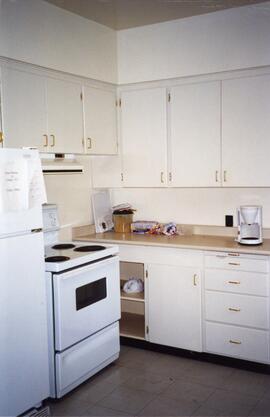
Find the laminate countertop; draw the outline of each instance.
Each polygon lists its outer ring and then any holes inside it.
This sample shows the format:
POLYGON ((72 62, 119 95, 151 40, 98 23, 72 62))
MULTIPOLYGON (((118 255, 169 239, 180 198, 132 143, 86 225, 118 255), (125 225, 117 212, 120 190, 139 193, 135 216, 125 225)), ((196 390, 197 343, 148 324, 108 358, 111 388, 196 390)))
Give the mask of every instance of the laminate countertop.
POLYGON ((143 235, 131 233, 126 233, 104 232, 106 233, 90 234, 76 234, 75 239, 82 241, 87 241, 103 243, 134 245, 166 247, 213 251, 235 252, 239 253, 270 256, 270 239, 265 239, 261 245, 251 246, 238 244, 232 236, 223 236, 201 235, 196 234, 192 235, 158 236, 160 235, 143 235))

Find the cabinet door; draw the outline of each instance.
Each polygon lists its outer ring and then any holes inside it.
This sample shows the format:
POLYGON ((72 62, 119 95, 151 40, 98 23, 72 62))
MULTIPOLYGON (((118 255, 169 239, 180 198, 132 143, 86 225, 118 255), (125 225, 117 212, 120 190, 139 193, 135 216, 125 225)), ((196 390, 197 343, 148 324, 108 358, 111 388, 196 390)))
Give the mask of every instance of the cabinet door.
POLYGON ((201 322, 201 283, 199 270, 189 267, 150 264, 147 268, 148 272, 148 312, 149 334, 149 341, 155 343, 191 350, 198 351, 202 351, 201 322))
POLYGON ((167 96, 165 88, 154 88, 123 92, 121 96, 121 124, 124 186, 131 187, 160 187, 165 185, 167 167, 166 160, 167 156, 166 129, 166 108, 167 96))
POLYGON ((270 145, 269 137, 270 127, 270 75, 259 76, 249 77, 239 79, 227 80, 222 83, 222 142, 223 164, 223 186, 270 186, 270 167, 269 163, 270 145))
POLYGON ((81 94, 81 86, 78 84, 61 80, 47 78, 47 102, 48 122, 49 144, 50 153, 83 153, 83 116, 81 94))
POLYGON ((171 89, 170 114, 170 132, 171 130, 170 143, 171 166, 170 185, 178 187, 215 187, 220 185, 220 154, 221 150, 220 135, 220 82, 210 82, 208 83, 191 84, 178 86, 171 89))
POLYGON ((46 133, 47 135, 46 109, 45 92, 45 81, 43 77, 33 74, 9 68, 2 67, 2 104, 4 136, 4 146, 13 148, 28 147, 35 147, 42 151, 47 151, 48 147, 46 133))
POLYGON ((84 91, 83 95, 84 99, 84 110, 85 132, 85 136, 86 152, 90 154, 117 154, 117 129, 116 98, 115 92, 98 89, 96 88, 84 87, 84 91))

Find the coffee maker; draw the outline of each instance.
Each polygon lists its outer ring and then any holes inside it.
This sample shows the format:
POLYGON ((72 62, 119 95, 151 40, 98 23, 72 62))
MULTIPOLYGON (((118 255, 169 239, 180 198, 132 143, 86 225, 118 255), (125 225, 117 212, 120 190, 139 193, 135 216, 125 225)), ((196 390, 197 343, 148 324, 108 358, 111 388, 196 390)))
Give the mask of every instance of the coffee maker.
POLYGON ((239 244, 253 245, 257 245, 262 243, 262 206, 240 206, 237 211, 238 225, 238 236, 237 240, 239 244))

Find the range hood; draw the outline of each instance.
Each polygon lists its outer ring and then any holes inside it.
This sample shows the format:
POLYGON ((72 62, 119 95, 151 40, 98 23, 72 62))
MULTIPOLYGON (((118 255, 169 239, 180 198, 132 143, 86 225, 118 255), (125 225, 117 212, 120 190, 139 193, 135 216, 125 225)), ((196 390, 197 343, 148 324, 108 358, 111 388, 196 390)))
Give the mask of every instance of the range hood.
POLYGON ((83 173, 83 167, 76 159, 74 155, 70 154, 42 154, 41 157, 42 166, 42 170, 44 174, 69 174, 73 173, 74 174, 83 173))

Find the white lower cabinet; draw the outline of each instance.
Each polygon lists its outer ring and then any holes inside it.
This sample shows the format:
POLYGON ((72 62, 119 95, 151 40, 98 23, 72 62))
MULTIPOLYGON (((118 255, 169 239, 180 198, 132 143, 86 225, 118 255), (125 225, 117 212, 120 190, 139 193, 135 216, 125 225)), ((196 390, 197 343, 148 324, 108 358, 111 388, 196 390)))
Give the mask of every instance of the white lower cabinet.
POLYGON ((270 311, 269 306, 269 258, 264 256, 208 252, 205 256, 205 278, 204 317, 205 321, 204 330, 204 350, 208 352, 258 362, 269 363, 270 359, 269 343, 270 339, 269 326, 270 311))
POLYGON ((199 268, 154 264, 147 265, 148 277, 147 281, 148 291, 148 313, 149 341, 154 343, 191 350, 198 351, 202 351, 201 330, 201 274, 199 268))

